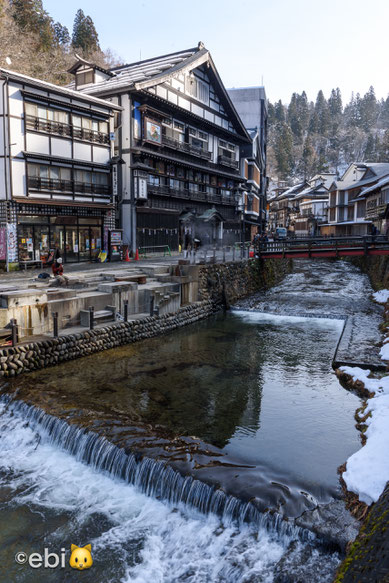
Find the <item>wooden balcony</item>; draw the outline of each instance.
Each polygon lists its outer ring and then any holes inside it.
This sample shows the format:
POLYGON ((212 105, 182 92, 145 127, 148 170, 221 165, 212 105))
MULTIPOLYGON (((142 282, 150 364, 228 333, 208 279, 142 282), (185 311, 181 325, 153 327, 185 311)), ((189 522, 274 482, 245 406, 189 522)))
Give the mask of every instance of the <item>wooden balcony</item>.
POLYGON ((86 194, 105 198, 111 195, 111 188, 109 185, 105 185, 79 182, 71 180, 59 180, 46 178, 34 177, 29 176, 27 181, 28 189, 41 192, 77 194, 77 195, 86 194))
POLYGON ((227 166, 231 168, 238 169, 239 169, 239 162, 227 156, 222 155, 218 155, 218 163, 221 165, 227 166))
POLYGON ((169 148, 195 156, 199 158, 207 160, 211 160, 212 153, 206 150, 199 148, 194 147, 192 144, 186 142, 182 142, 173 139, 166 136, 162 136, 162 145, 169 148))
POLYGON ((109 145, 110 142, 109 135, 101 132, 73 126, 74 125, 54 121, 28 115, 25 116, 26 129, 56 135, 78 139, 94 143, 109 145))
POLYGON ((236 201, 235 197, 224 196, 220 194, 216 194, 197 191, 191 191, 187 189, 178 189, 163 185, 158 186, 150 184, 148 184, 148 192, 157 195, 167 196, 189 200, 215 203, 219 204, 236 205, 236 201))

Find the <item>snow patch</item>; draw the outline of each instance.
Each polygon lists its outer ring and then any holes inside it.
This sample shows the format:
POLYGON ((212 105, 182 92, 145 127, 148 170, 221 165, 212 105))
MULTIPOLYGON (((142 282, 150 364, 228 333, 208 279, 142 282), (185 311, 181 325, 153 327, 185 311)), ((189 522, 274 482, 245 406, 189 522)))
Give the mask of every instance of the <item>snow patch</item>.
POLYGON ((386 289, 375 292, 373 295, 374 300, 378 303, 384 304, 388 301, 389 297, 389 290, 386 289))
POLYGON ((356 493, 361 501, 370 504, 377 501, 384 489, 389 477, 389 376, 385 376, 380 379, 368 378, 370 371, 361 369, 357 367, 348 367, 344 366, 339 369, 353 377, 353 381, 360 380, 370 392, 376 393, 374 397, 368 400, 364 415, 370 414, 366 421, 367 429, 365 434, 367 439, 366 444, 347 460, 347 470, 342 474, 348 490, 356 493))

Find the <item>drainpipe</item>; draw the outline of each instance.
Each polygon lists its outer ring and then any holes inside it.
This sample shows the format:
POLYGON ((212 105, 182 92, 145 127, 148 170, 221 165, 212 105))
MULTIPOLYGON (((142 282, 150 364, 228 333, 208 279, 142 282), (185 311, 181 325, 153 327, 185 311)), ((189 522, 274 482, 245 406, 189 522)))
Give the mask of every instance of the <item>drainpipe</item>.
POLYGON ((6 271, 9 272, 8 249, 8 205, 9 201, 8 178, 8 174, 7 161, 10 162, 10 156, 8 134, 6 127, 6 112, 5 107, 7 102, 7 114, 9 105, 8 100, 8 87, 9 79, 6 73, 3 78, 4 82, 2 85, 2 92, 3 114, 3 136, 5 156, 4 165, 5 194, 6 196, 6 271), (7 101, 6 103, 6 98, 5 87, 7 84, 7 101), (8 160, 7 157, 7 150, 8 152, 8 160))

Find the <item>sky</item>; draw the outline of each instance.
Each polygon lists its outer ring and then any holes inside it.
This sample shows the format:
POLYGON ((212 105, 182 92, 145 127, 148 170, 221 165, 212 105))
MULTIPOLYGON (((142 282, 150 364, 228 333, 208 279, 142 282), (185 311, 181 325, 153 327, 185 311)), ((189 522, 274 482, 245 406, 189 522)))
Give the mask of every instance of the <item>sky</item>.
POLYGON ((387 98, 389 91, 389 85, 387 81, 389 0, 231 0, 195 0, 191 2, 179 0, 100 0, 43 0, 44 7, 54 19, 67 26, 71 34, 75 13, 79 8, 92 17, 98 33, 101 47, 115 52, 122 62, 128 63, 196 46, 201 40, 209 50, 226 88, 264 85, 269 99, 274 102, 279 99, 288 104, 293 92, 301 93, 304 89, 311 101, 321 88, 327 98, 332 88, 340 87, 344 103, 349 101, 352 92, 364 94, 372 84, 378 98, 387 98))

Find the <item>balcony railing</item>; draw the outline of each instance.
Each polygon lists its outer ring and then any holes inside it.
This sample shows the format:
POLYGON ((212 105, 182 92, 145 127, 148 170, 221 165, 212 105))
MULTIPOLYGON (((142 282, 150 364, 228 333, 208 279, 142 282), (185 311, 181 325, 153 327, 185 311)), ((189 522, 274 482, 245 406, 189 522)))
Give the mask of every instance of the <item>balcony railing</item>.
POLYGON ((240 168, 239 167, 239 162, 227 156, 221 155, 219 155, 218 158, 218 163, 222 165, 226 166, 236 169, 240 168))
POLYGON ((178 189, 163 185, 156 186, 152 184, 148 184, 148 192, 158 195, 175 197, 176 198, 182 198, 192 200, 234 205, 236 204, 236 199, 233 197, 224 196, 220 194, 216 194, 197 191, 191 191, 187 189, 178 189))
POLYGON ((71 137, 82 140, 103 144, 109 144, 110 142, 109 135, 105 133, 83 128, 76 127, 70 124, 49 120, 29 115, 25 115, 26 129, 28 129, 62 136, 71 137))
POLYGON ((206 150, 200 149, 202 148, 197 148, 191 144, 186 142, 182 142, 173 139, 166 136, 162 136, 162 145, 177 150, 211 161, 212 153, 206 150))
POLYGON ((70 180, 64 180, 47 178, 43 178, 30 176, 28 179, 28 189, 43 191, 77 194, 91 194, 105 197, 111 194, 111 189, 109 185, 105 185, 81 182, 70 180))

